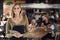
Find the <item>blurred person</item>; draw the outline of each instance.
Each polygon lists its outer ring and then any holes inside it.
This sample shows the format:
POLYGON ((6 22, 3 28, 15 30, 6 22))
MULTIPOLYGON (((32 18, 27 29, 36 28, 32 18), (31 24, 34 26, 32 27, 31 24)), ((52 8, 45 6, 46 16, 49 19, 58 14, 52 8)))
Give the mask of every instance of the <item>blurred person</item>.
POLYGON ((40 25, 40 28, 44 29, 47 28, 44 24, 43 21, 40 25))
POLYGON ((19 3, 15 3, 12 9, 12 13, 11 14, 12 18, 10 18, 6 21, 8 21, 6 25, 6 36, 4 36, 11 39, 9 40, 28 40, 25 38, 23 38, 23 34, 29 31, 27 29, 29 22, 28 24, 28 19, 24 12, 19 3))
POLYGON ((56 17, 57 20, 59 17, 59 15, 57 11, 55 15, 56 17))
POLYGON ((48 38, 49 39, 55 39, 55 32, 58 32, 59 30, 58 26, 55 22, 54 19, 50 18, 52 19, 49 19, 50 23, 48 26, 47 32, 48 31, 49 32, 43 39, 43 40, 48 38))
POLYGON ((49 21, 50 21, 50 26, 47 27, 51 29, 51 37, 55 37, 55 32, 58 32, 59 30, 58 26, 55 22, 55 20, 51 18, 49 21))
POLYGON ((54 15, 51 15, 50 18, 55 19, 54 15))
POLYGON ((40 15, 36 14, 34 15, 36 16, 34 16, 37 21, 40 17, 40 15))
POLYGON ((32 19, 30 25, 28 27, 28 31, 30 32, 34 32, 34 30, 36 27, 36 19, 32 19))
POLYGON ((37 23, 37 27, 39 27, 40 26, 42 22, 42 18, 40 18, 36 21, 37 23))
POLYGON ((40 26, 43 27, 45 26, 43 22, 42 22, 40 26))
POLYGON ((45 16, 43 22, 46 27, 49 23, 49 16, 45 16))
MULTIPOLYGON (((28 27, 28 32, 30 33, 34 33, 36 29, 36 19, 32 18, 34 19, 31 19, 31 22, 28 27)), ((29 38, 29 40, 37 40, 34 38, 29 38)))
POLYGON ((54 30, 55 28, 52 21, 51 20, 49 26, 48 24, 48 29, 46 30, 50 33, 48 33, 48 38, 49 38, 53 39, 51 38, 55 37, 54 30))

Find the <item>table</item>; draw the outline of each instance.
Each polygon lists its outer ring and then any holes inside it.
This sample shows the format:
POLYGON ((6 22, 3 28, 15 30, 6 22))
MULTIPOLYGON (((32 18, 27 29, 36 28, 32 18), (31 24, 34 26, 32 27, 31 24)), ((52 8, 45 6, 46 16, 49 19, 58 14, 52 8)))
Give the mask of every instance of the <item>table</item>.
POLYGON ((43 29, 39 28, 37 28, 34 32, 30 33, 31 32, 24 33, 23 39, 24 38, 29 38, 38 39, 39 38, 40 39, 44 37, 44 36, 48 34, 48 32, 43 29))
POLYGON ((46 34, 47 36, 47 32, 41 32, 37 33, 27 33, 23 36, 25 37, 30 38, 41 38, 45 36, 46 34))
POLYGON ((38 30, 32 33, 26 32, 28 33, 25 33, 23 37, 30 38, 41 38, 48 34, 48 32, 43 30, 44 29, 38 29, 38 30))

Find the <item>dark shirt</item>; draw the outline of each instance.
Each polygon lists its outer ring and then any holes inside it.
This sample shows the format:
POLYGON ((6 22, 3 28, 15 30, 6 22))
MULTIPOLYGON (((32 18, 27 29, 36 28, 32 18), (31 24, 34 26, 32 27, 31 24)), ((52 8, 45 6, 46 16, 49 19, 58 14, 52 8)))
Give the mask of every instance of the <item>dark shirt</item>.
MULTIPOLYGON (((13 30, 20 32, 22 34, 23 34, 25 29, 24 26, 25 25, 17 25, 19 26, 14 25, 13 30)), ((21 37, 19 38, 13 37, 9 39, 12 40, 28 40, 25 38, 21 37)))
POLYGON ((22 34, 23 34, 25 29, 24 26, 25 25, 20 25, 16 26, 16 24, 13 28, 13 30, 20 32, 22 34))
POLYGON ((49 23, 49 21, 47 22, 43 21, 43 22, 46 27, 49 23))

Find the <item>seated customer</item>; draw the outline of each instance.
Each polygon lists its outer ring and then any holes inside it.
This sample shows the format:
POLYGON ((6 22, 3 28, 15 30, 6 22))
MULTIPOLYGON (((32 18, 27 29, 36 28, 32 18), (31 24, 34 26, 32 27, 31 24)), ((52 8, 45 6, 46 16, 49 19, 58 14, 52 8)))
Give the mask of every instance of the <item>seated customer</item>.
POLYGON ((28 31, 30 32, 34 32, 33 31, 36 27, 36 21, 37 20, 33 19, 32 18, 31 23, 28 27, 28 31))
POLYGON ((55 32, 59 31, 58 25, 55 23, 54 19, 51 18, 49 21, 50 21, 50 25, 51 26, 47 27, 51 29, 51 37, 54 37, 55 36, 55 32))
POLYGON ((45 16, 43 22, 45 26, 48 26, 49 24, 49 17, 47 16, 45 16))
POLYGON ((47 28, 48 28, 47 31, 49 32, 46 36, 42 38, 43 40, 48 38, 53 39, 55 38, 55 32, 59 31, 59 29, 57 25, 54 20, 55 19, 49 19, 49 23, 50 23, 47 28))

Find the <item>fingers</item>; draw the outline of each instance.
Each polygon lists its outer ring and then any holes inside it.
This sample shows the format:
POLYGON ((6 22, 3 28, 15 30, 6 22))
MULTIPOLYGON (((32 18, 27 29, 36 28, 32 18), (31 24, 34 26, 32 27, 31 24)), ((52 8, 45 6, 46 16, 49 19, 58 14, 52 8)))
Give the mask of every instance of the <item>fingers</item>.
POLYGON ((20 33, 16 34, 17 33, 13 34, 14 37, 19 38, 23 36, 23 34, 18 34, 20 33))
POLYGON ((17 37, 17 35, 15 34, 12 35, 15 37, 17 37))
POLYGON ((19 34, 21 35, 17 35, 17 38, 19 38, 23 36, 23 34, 19 34))

